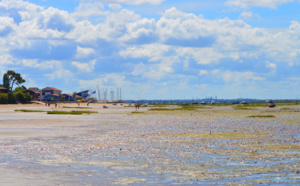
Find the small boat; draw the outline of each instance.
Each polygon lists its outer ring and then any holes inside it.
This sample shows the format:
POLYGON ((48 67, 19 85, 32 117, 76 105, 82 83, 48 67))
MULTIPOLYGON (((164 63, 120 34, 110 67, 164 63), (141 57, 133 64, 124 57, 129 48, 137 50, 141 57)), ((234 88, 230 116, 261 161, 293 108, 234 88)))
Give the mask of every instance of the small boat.
POLYGON ((109 108, 107 106, 103 106, 103 108, 109 108))
POLYGON ((272 102, 269 106, 269 108, 274 108, 276 105, 272 102))
POLYGON ((206 105, 208 103, 204 102, 201 102, 202 105, 206 105))

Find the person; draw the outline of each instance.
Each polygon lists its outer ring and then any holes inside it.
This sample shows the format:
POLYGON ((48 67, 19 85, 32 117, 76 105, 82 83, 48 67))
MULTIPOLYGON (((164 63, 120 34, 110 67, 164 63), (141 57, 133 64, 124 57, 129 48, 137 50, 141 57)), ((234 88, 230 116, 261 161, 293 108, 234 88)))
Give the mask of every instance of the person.
POLYGON ((80 106, 80 103, 78 101, 78 106, 80 106))
POLYGON ((139 110, 140 104, 139 102, 137 106, 138 108, 139 110))
POLYGON ((135 105, 135 109, 137 109, 137 102, 135 105))
POLYGON ((89 102, 87 102, 87 106, 89 106, 89 102))

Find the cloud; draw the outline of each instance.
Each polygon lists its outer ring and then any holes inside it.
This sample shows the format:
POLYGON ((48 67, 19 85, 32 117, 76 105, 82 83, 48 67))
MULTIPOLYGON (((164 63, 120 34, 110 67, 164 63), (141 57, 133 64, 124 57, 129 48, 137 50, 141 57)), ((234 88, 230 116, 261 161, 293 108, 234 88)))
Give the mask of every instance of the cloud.
POLYGON ((265 7, 274 9, 278 6, 285 3, 293 2, 296 0, 228 0, 226 3, 227 6, 234 6, 243 8, 254 7, 265 7))
POLYGON ((74 13, 72 13, 72 16, 77 17, 83 17, 87 18, 93 16, 101 16, 109 14, 107 13, 109 12, 105 11, 104 5, 100 2, 81 2, 78 7, 77 6, 74 13))
POLYGON ((82 63, 74 61, 72 62, 72 66, 73 65, 79 70, 85 72, 92 72, 94 69, 95 63, 96 65, 96 60, 93 60, 88 63, 82 63))
POLYGON ((83 48, 78 46, 77 49, 76 59, 77 58, 85 58, 95 54, 95 49, 91 48, 83 48))
POLYGON ((51 79, 49 80, 54 80, 61 79, 65 82, 69 82, 70 79, 73 78, 73 73, 69 70, 64 69, 62 62, 58 61, 53 61, 55 60, 51 61, 50 61, 54 66, 54 71, 53 69, 52 73, 46 74, 44 75, 45 77, 51 79))
POLYGON ((276 70, 277 69, 277 65, 273 63, 270 63, 268 60, 266 66, 268 68, 270 68, 276 70))
POLYGON ((107 3, 111 3, 126 4, 140 5, 141 4, 151 4, 156 5, 160 4, 165 0, 96 0, 94 1, 99 1, 107 3))
POLYGON ((0 17, 0 37, 4 37, 11 33, 12 32, 16 29, 16 26, 15 26, 13 18, 7 17, 0 17))
POLYGON ((208 73, 208 71, 204 70, 200 70, 199 75, 200 76, 207 75, 208 73))

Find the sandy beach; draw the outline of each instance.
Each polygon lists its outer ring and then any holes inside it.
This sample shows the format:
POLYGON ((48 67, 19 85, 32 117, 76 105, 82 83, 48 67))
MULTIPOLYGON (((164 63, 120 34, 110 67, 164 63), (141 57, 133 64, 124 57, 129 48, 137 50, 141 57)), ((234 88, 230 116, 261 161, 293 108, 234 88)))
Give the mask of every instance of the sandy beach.
MULTIPOLYGON (((32 104, 0 105, 0 163, 1 185, 148 185, 164 185, 177 184, 181 185, 236 184, 268 184, 295 185, 300 184, 300 105, 279 105, 274 108, 250 106, 243 110, 237 110, 232 106, 204 106, 195 110, 161 111, 150 111, 151 107, 142 107, 137 111, 132 107, 124 107, 124 105, 108 105, 107 109, 103 109, 103 104, 89 104, 90 109, 80 109, 98 112, 94 114, 72 115, 54 115, 43 112, 20 112, 15 110, 33 110, 50 111, 57 110, 70 111, 79 109, 61 107, 78 107, 73 103, 59 104, 60 108, 46 107, 41 102, 32 104), (248 116, 260 114, 276 116, 268 118, 252 118, 248 116)), ((86 107, 85 103, 80 107, 86 107)), ((166 106, 172 108, 177 106, 166 106)))

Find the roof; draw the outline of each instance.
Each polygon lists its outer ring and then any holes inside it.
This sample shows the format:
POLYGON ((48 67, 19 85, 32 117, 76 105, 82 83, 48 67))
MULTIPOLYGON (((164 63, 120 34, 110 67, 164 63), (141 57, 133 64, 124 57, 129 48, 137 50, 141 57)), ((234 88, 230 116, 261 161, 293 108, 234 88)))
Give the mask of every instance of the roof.
POLYGON ((42 90, 46 89, 50 89, 60 92, 61 92, 63 91, 53 87, 47 87, 42 90))
POLYGON ((83 91, 77 92, 77 94, 87 92, 91 91, 89 90, 85 90, 83 91))
POLYGON ((31 87, 29 88, 27 89, 29 90, 38 90, 38 87, 31 87))
POLYGON ((4 90, 8 90, 8 89, 4 87, 0 87, 0 89, 4 90))

